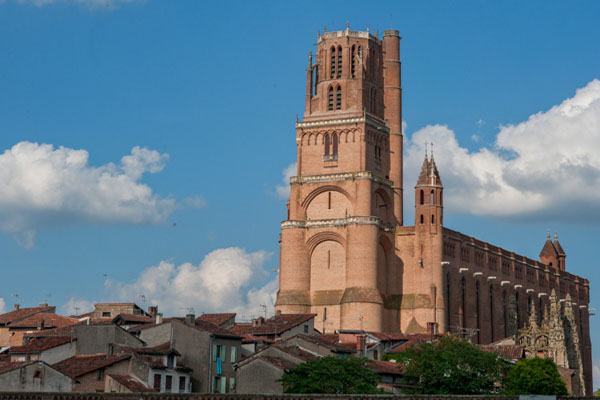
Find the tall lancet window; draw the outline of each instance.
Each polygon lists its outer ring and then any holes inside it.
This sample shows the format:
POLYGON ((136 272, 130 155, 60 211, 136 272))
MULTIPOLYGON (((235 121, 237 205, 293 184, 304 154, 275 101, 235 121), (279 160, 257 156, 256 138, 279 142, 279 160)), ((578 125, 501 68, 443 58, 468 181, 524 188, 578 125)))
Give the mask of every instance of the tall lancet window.
POLYGON ((335 76, 336 58, 336 51, 335 47, 332 47, 331 50, 331 67, 330 78, 334 78, 335 76))
POLYGON ((337 77, 341 77, 342 73, 342 49, 340 45, 337 50, 337 77))
POLYGON ((336 108, 337 110, 341 109, 342 103, 342 90, 340 86, 337 87, 336 102, 336 108))
POLYGON ((328 110, 333 110, 334 100, 334 91, 332 87, 329 88, 328 101, 328 110))

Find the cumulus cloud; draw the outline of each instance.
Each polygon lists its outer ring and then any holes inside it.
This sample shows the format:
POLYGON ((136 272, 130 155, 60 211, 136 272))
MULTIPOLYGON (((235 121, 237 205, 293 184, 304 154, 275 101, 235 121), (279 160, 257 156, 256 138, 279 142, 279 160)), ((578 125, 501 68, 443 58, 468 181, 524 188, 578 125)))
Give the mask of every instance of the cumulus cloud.
POLYGON ((32 247, 37 229, 44 227, 89 222, 112 223, 155 223, 164 221, 175 207, 175 200, 156 196, 150 187, 140 182, 143 173, 158 173, 164 168, 168 155, 137 146, 133 148, 131 154, 123 157, 119 166, 111 163, 98 167, 88 165, 89 153, 84 150, 76 150, 64 147, 55 148, 51 145, 26 142, 20 142, 0 155, 0 230, 12 234, 24 247, 32 247))
POLYGON ((6 304, 3 298, 0 298, 0 314, 5 313, 6 311, 6 304))
POLYGON ((60 313, 64 315, 80 315, 94 310, 93 303, 84 299, 78 298, 73 296, 65 303, 59 307, 60 313))
POLYGON ((289 198, 290 192, 290 178, 296 175, 297 171, 297 163, 291 164, 282 171, 283 178, 282 179, 283 185, 276 185, 276 191, 279 197, 286 200, 289 198))
POLYGON ((445 125, 426 126, 412 135, 406 147, 406 176, 408 185, 415 181, 423 158, 425 141, 433 141, 435 145, 435 158, 444 184, 447 209, 458 212, 501 217, 527 218, 541 220, 566 218, 571 221, 594 222, 600 220, 600 80, 593 80, 583 88, 577 90, 574 96, 544 112, 539 112, 530 116, 527 120, 515 125, 501 126, 493 148, 481 148, 473 153, 460 146, 453 131, 445 125))
POLYGON ((201 196, 196 196, 192 197, 184 198, 184 202, 187 206, 200 209, 205 208, 207 204, 205 199, 201 196))
POLYGON ((112 298, 125 301, 144 295, 149 303, 158 305, 163 312, 174 315, 181 315, 191 308, 198 314, 202 312, 219 312, 228 311, 246 315, 258 315, 261 311, 261 304, 267 305, 268 309, 273 309, 277 284, 274 280, 264 284, 270 273, 262 266, 270 256, 266 251, 249 252, 237 247, 214 250, 206 255, 199 265, 188 263, 178 265, 165 261, 144 270, 134 282, 128 283, 107 280, 105 286, 106 293, 112 298))

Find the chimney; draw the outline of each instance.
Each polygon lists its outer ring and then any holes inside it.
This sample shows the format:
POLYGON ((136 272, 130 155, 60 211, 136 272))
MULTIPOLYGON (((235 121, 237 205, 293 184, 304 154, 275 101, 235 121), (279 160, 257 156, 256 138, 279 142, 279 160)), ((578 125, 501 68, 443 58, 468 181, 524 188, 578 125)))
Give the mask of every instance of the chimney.
POLYGON ((359 335, 357 338, 356 347, 360 357, 365 356, 366 352, 366 335, 359 335))
POLYGON ((158 324, 162 324, 163 320, 163 314, 161 313, 156 313, 155 318, 155 323, 158 324))
POLYGON ((277 317, 281 316, 282 313, 281 310, 277 310, 276 315, 277 317))
POLYGON ((39 303, 39 307, 48 307, 48 303, 39 303))
POLYGON ((19 304, 15 303, 14 306, 14 311, 15 311, 19 310, 20 306, 19 304))
POLYGON ((195 325, 195 314, 193 314, 189 313, 191 314, 186 314, 185 319, 185 324, 191 325, 195 325))
POLYGON ((435 322, 428 322, 427 325, 427 333, 431 338, 432 340, 438 333, 438 324, 435 322))
POLYGON ((148 314, 151 316, 149 317, 155 318, 158 312, 158 307, 156 306, 149 306, 148 309, 148 314))
POLYGON ((41 319, 37 322, 37 329, 40 330, 44 329, 44 321, 45 320, 41 319))
POLYGON ((265 320, 263 319, 265 318, 261 316, 253 320, 253 322, 252 326, 255 327, 259 327, 263 325, 265 320))

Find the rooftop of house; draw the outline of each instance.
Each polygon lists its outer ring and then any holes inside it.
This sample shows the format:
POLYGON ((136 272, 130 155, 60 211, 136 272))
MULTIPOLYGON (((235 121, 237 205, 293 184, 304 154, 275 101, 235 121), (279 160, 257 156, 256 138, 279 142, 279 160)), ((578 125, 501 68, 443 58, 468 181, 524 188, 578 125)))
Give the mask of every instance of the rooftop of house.
POLYGON ((130 354, 121 354, 110 356, 105 355, 107 354, 96 354, 94 355, 78 355, 62 361, 53 365, 54 368, 68 376, 76 378, 98 369, 103 368, 132 357, 130 354))
POLYGON ((0 315, 0 325, 7 325, 14 322, 22 320, 36 314, 41 313, 54 313, 56 308, 55 306, 41 305, 38 307, 20 308, 18 304, 15 305, 15 310, 0 315))
POLYGON ((524 357, 524 346, 516 345, 501 345, 490 344, 486 345, 479 345, 479 349, 490 352, 497 352, 499 356, 507 360, 518 360, 524 357))
POLYGON ((55 336, 49 337, 37 338, 32 340, 28 343, 21 346, 15 346, 10 348, 10 354, 37 353, 69 343, 74 342, 77 338, 72 338, 68 336, 55 336))
POLYGON ((115 346, 115 351, 127 353, 132 353, 146 355, 161 355, 175 354, 176 356, 180 356, 179 352, 173 348, 170 342, 166 342, 160 345, 152 347, 135 347, 115 346))
POLYGON ((0 366, 0 374, 11 371, 18 368, 31 364, 38 361, 30 361, 28 362, 11 362, 1 363, 0 366))
POLYGON ((281 369, 290 369, 296 366, 297 364, 291 362, 291 361, 283 359, 284 358, 262 355, 264 356, 260 356, 256 358, 262 360, 263 360, 281 369))
POLYGON ((80 321, 74 318, 59 315, 52 313, 39 313, 18 321, 11 322, 9 325, 9 329, 18 328, 36 328, 49 329, 74 325, 79 323, 80 321))
POLYGON ((237 324, 230 330, 241 335, 248 334, 256 336, 265 335, 279 335, 314 318, 317 314, 278 314, 269 319, 265 319, 261 317, 251 323, 245 324, 237 324))
POLYGON ((366 363, 365 366, 371 369, 378 374, 393 375, 398 375, 398 376, 402 375, 402 371, 399 364, 387 361, 382 361, 374 360, 366 363))
POLYGON ((127 323, 132 323, 147 324, 152 322, 153 320, 151 317, 137 314, 120 313, 111 320, 112 323, 116 323, 120 322, 127 323))
POLYGON ((203 314, 196 318, 196 322, 201 321, 209 322, 214 324, 220 326, 236 317, 236 313, 214 313, 210 314, 203 314))
POLYGON ((139 381, 135 378, 129 375, 124 375, 108 374, 108 376, 126 388, 133 393, 156 392, 157 390, 148 387, 139 381))
POLYGON ((290 342, 294 340, 294 338, 299 338, 319 345, 327 348, 334 352, 339 353, 352 353, 356 352, 356 345, 353 343, 341 343, 339 340, 339 335, 335 334, 322 334, 316 335, 298 334, 280 343, 285 344, 286 342, 290 342))

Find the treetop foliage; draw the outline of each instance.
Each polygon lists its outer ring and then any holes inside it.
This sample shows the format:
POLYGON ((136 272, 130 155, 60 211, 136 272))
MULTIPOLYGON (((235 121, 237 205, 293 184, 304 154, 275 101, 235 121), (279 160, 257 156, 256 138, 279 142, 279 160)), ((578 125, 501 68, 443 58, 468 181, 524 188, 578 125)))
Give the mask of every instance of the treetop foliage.
POLYGON ((509 395, 520 395, 524 394, 539 395, 566 395, 568 392, 565 384, 558 372, 556 365, 551 359, 533 358, 519 360, 508 372, 505 382, 505 393, 509 395))
POLYGON ((388 355, 386 359, 395 359, 404 371, 402 379, 404 384, 409 386, 404 390, 408 393, 441 394, 479 394, 494 393, 499 391, 499 384, 502 380, 507 367, 506 362, 495 353, 486 352, 467 341, 453 336, 446 336, 436 342, 413 345, 401 353, 388 355))
POLYGON ((368 359, 352 357, 340 358, 329 356, 308 361, 298 365, 282 376, 281 380, 285 393, 311 394, 377 394, 377 374, 366 366, 368 359))

